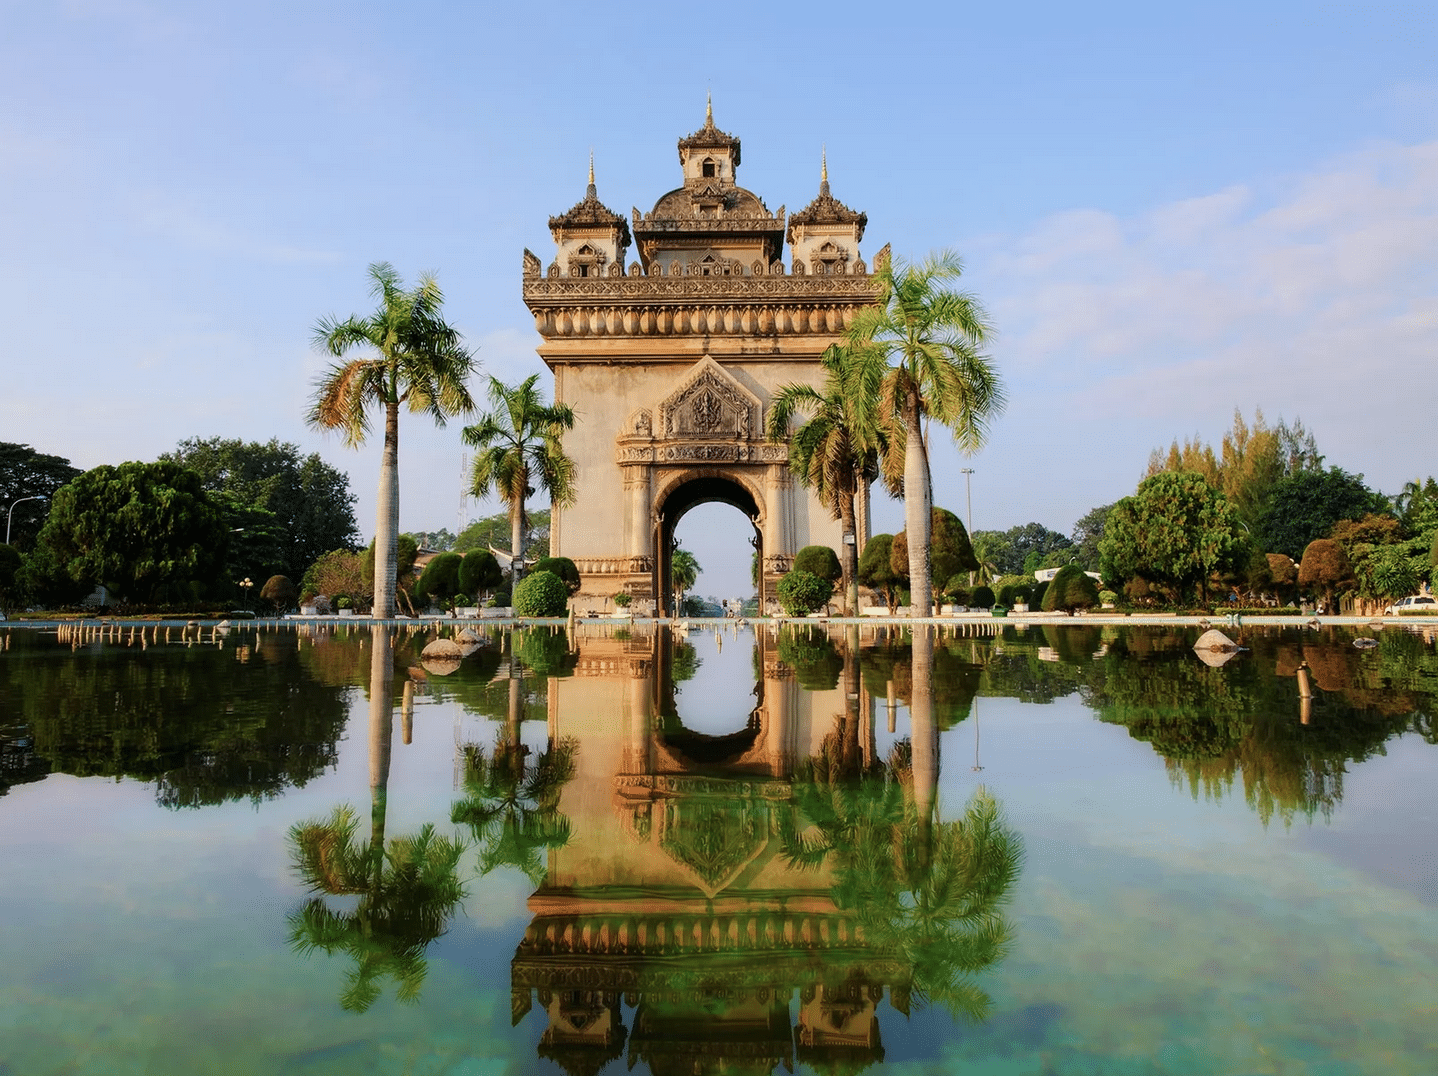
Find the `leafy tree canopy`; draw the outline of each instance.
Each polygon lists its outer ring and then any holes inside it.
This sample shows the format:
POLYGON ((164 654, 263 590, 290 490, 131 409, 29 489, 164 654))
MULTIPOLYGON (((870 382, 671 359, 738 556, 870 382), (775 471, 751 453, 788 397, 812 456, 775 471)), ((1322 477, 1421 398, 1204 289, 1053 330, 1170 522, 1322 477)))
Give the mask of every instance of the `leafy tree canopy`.
MULTIPOLYGON (((40 453, 28 445, 0 442, 0 510, 10 531, 9 542, 22 550, 30 548, 48 516, 51 500, 56 491, 82 473, 62 457, 40 453), (21 498, 44 498, 16 504, 21 498)), ((6 536, 0 532, 0 542, 6 536)))
POLYGON ((777 588, 778 598, 786 613, 792 616, 804 616, 823 607, 833 595, 833 581, 796 568, 785 574, 779 581, 777 588))
POLYGON ((64 573, 78 583, 102 583, 133 601, 154 602, 189 593, 189 585, 210 586, 223 565, 229 534, 225 513, 202 485, 199 474, 172 462, 145 463, 131 462, 116 467, 102 466, 85 473, 56 493, 49 519, 37 540, 49 546, 64 573))
POLYGON ((581 580, 579 570, 573 560, 567 557, 543 557, 534 566, 534 571, 546 571, 560 578, 565 585, 568 596, 577 593, 581 585, 581 580))
POLYGON ((1327 536, 1339 520, 1357 520, 1372 512, 1385 512, 1388 507, 1388 500, 1368 489, 1361 474, 1351 474, 1336 466, 1324 470, 1306 470, 1294 473, 1274 483, 1262 520, 1256 531, 1257 541, 1268 552, 1279 552, 1299 560, 1310 542, 1327 536))
POLYGON ((238 511, 255 510, 272 514, 279 559, 273 566, 297 577, 322 554, 330 550, 357 546, 358 532, 354 511, 355 495, 350 491, 348 475, 326 463, 317 453, 302 456, 297 445, 273 439, 264 443, 214 437, 205 439, 195 437, 181 441, 173 452, 162 455, 160 459, 189 467, 200 475, 205 490, 227 494, 238 511))
POLYGON ((1032 573, 1033 567, 1026 566, 1032 558, 1035 567, 1040 567, 1044 558, 1057 551, 1069 549, 1074 543, 1071 539, 1036 522, 1032 522, 1004 531, 974 531, 973 548, 982 560, 991 565, 997 575, 1032 573))
POLYGON ((1099 544, 1103 537, 1106 519, 1114 505, 1110 504, 1093 508, 1076 522, 1072 534, 1072 552, 1074 562, 1089 571, 1100 571, 1101 559, 1099 552, 1099 544))
POLYGON ((1210 574, 1238 567, 1244 562, 1247 548, 1236 513, 1223 496, 1195 472, 1164 472, 1145 478, 1135 495, 1116 502, 1108 516, 1100 548, 1105 578, 1119 583, 1137 576, 1170 589, 1176 598, 1197 586, 1201 597, 1210 574))

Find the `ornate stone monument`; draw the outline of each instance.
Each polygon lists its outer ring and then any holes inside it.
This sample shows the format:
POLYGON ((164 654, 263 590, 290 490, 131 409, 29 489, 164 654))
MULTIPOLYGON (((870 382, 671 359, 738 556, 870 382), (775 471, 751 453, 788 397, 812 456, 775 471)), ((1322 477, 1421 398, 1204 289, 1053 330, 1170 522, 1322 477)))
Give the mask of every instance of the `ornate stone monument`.
MULTIPOLYGON (((636 611, 668 613, 669 552, 675 525, 689 509, 706 502, 726 502, 749 516, 761 562, 761 602, 767 602, 798 549, 810 543, 841 547, 840 527, 814 495, 791 480, 786 445, 765 439, 766 410, 773 393, 788 382, 822 383, 819 355, 840 338, 856 310, 874 299, 877 289, 858 248, 868 219, 831 196, 825 163, 818 198, 786 220, 784 207, 771 214, 760 197, 737 185, 741 141, 715 128, 711 108, 701 129, 677 143, 684 184, 662 196, 648 214, 633 209, 632 224, 599 202, 592 169, 584 200, 548 223, 558 249, 547 269, 528 249, 524 252, 523 294, 543 341, 538 352, 555 376, 555 400, 574 407, 578 422, 564 444, 578 466, 578 503, 552 513, 551 554, 572 558, 582 574, 577 609, 598 609, 620 591, 634 596, 636 611), (624 267, 632 241, 639 257, 624 267)), ((856 541, 868 537, 865 520, 856 541)))

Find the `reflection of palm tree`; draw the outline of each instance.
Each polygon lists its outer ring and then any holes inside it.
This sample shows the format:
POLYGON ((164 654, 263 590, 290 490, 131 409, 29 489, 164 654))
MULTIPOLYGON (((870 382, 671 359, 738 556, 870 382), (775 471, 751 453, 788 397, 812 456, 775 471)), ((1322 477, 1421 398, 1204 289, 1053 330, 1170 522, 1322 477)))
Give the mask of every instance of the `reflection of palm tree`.
POLYGON ((489 758, 477 744, 464 744, 466 798, 453 806, 451 817, 455 824, 469 825, 474 838, 484 846, 480 856, 481 875, 503 865, 517 868, 538 886, 547 871, 539 850, 562 847, 570 837, 570 822, 557 808, 562 787, 574 777, 578 740, 568 736, 541 753, 531 767, 526 764, 527 748, 520 741, 522 694, 520 678, 511 678, 508 721, 489 758))
POLYGON ((355 841, 359 818, 348 804, 337 807, 329 819, 296 824, 289 833, 295 869, 312 893, 360 897, 352 912, 336 912, 318 895, 290 915, 291 943, 298 951, 348 952, 356 962, 340 1002, 347 1010, 364 1011, 378 998, 385 975, 396 979, 400 1001, 416 1001, 425 975, 425 950, 446 931, 448 920, 465 893, 456 873, 464 844, 434 834, 433 826, 425 825, 417 835, 385 840, 387 789, 393 728, 392 682, 394 661, 387 629, 375 625, 371 661, 370 722, 371 833, 368 843, 355 841))
POLYGON ((571 830, 568 818, 557 810, 560 790, 573 776, 577 739, 565 738, 539 755, 532 767, 526 766, 522 753, 511 751, 504 742, 498 743, 490 759, 477 744, 464 745, 466 798, 453 806, 452 822, 469 826, 476 840, 483 845, 480 857, 481 875, 501 866, 516 867, 538 886, 547 872, 539 850, 561 847, 568 842, 571 830))
POLYGON ((792 821, 784 824, 782 836, 791 863, 809 866, 828 865, 835 876, 834 897, 839 906, 857 912, 867 947, 896 956, 911 970, 911 995, 918 1000, 942 1005, 954 1014, 983 1019, 989 1000, 971 977, 1005 956, 1012 928, 1001 912, 1021 868, 1021 838, 1005 824, 997 801, 983 789, 976 791, 959 820, 933 822, 920 816, 913 792, 913 776, 907 744, 897 745, 888 763, 856 781, 833 781, 834 771, 817 759, 805 761, 795 782, 800 831, 792 821))
POLYGON ((932 718, 932 693, 920 688, 930 683, 932 643, 922 628, 914 636, 913 736, 895 747, 886 766, 853 767, 836 764, 844 755, 826 750, 801 764, 794 783, 798 820, 785 821, 781 837, 790 861, 801 866, 827 864, 835 875, 834 896, 841 907, 854 909, 864 929, 866 945, 898 956, 911 971, 911 996, 943 1005, 953 1013, 982 1019, 989 1000, 970 977, 1004 956, 1012 929, 1001 913, 1019 872, 1022 855, 1020 837, 1005 825, 998 803, 980 787, 959 820, 936 822, 937 735, 932 718))

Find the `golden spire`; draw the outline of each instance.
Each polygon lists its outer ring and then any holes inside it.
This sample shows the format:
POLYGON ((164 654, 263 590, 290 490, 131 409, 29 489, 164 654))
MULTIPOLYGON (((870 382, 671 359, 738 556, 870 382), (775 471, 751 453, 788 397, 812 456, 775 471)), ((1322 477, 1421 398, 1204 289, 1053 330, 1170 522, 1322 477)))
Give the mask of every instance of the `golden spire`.
POLYGON ((821 149, 821 182, 828 183, 827 163, 826 144, 821 149))
POLYGON ((592 147, 590 153, 588 181, 586 192, 586 199, 597 199, 597 191, 595 183, 594 164, 594 155, 592 147))
POLYGON ((589 156, 589 162, 588 183, 592 185, 595 183, 594 160, 594 150, 591 148, 589 156))
POLYGON ((712 98, 712 90, 706 93, 706 126, 713 127, 712 98))

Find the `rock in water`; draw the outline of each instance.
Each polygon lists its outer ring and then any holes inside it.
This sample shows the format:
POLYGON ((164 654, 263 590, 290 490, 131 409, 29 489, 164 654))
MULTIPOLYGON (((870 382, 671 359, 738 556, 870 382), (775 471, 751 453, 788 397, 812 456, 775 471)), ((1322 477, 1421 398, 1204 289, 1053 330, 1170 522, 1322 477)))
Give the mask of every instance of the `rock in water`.
POLYGON ((438 638, 426 645, 422 652, 422 657, 426 659, 462 659, 465 655, 465 649, 459 644, 450 639, 438 638))
POLYGON ((1242 649, 1218 629, 1211 629, 1204 632, 1194 644, 1194 649, 1200 651, 1208 650, 1226 652, 1232 652, 1242 649))

